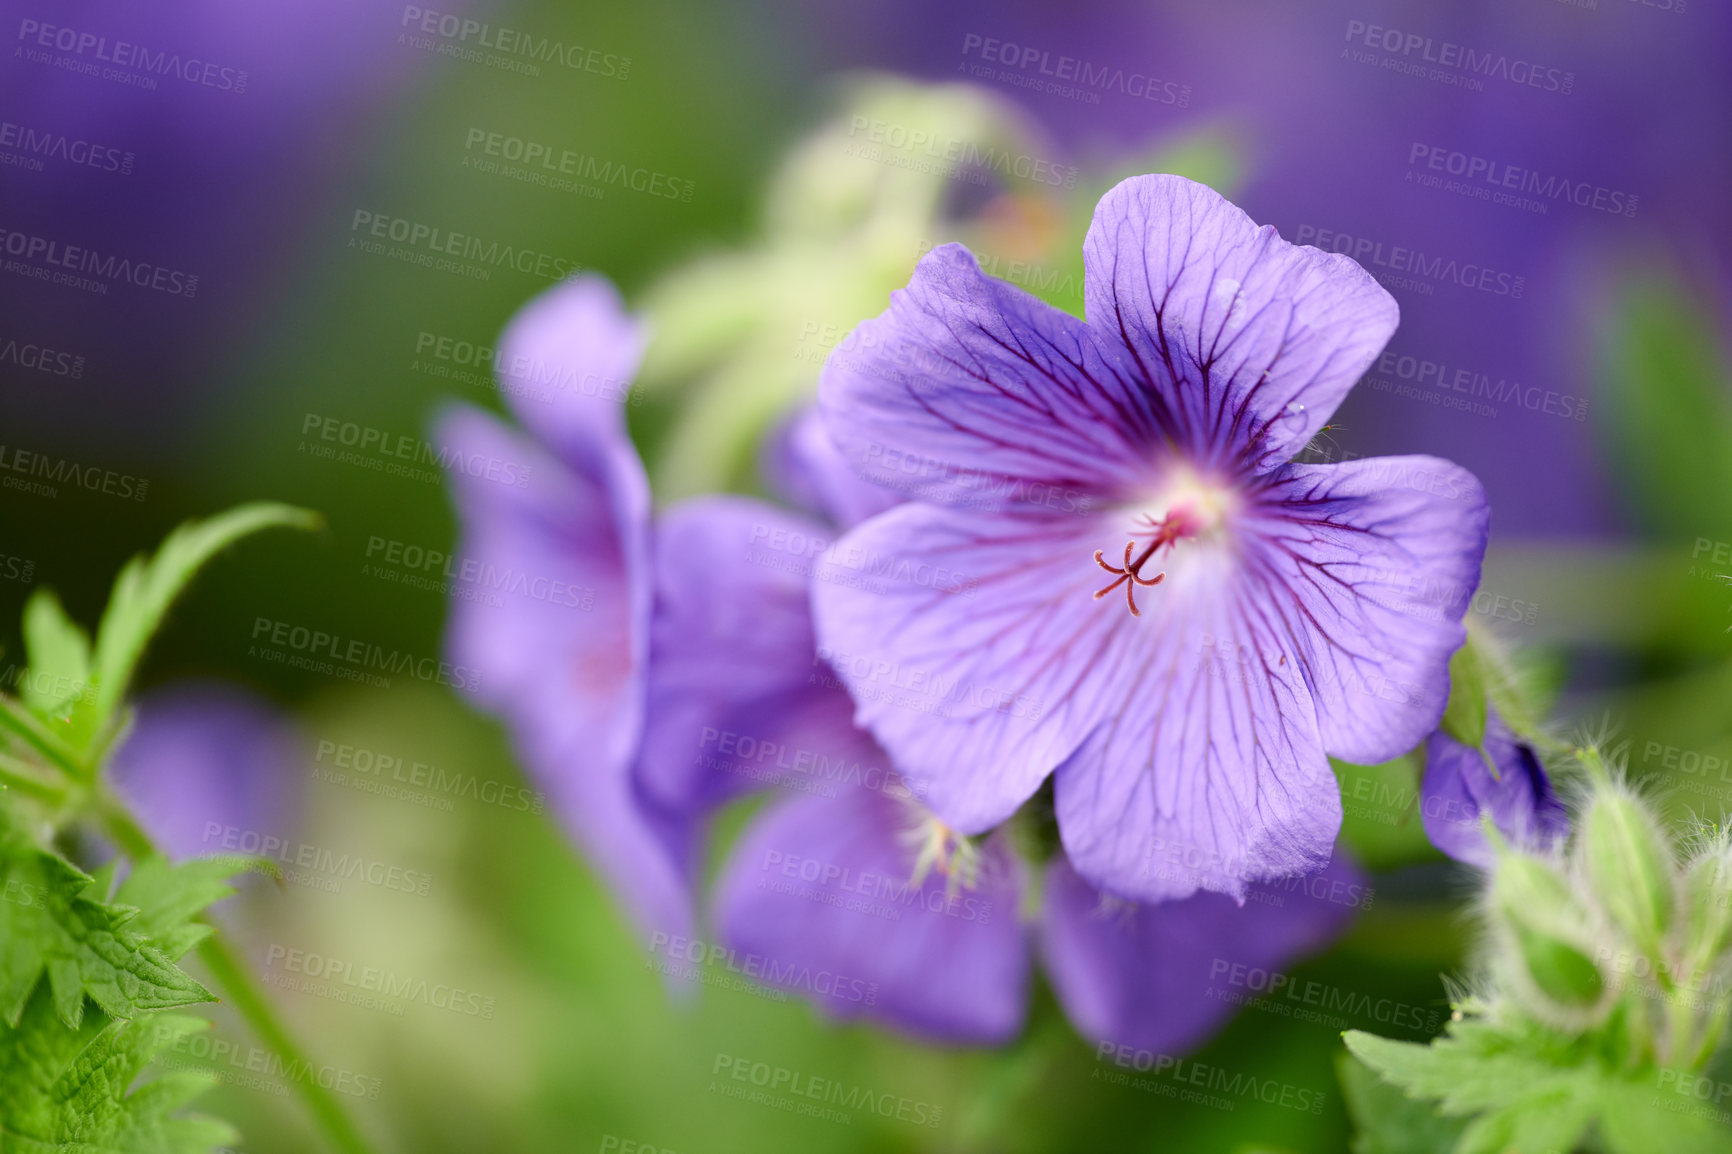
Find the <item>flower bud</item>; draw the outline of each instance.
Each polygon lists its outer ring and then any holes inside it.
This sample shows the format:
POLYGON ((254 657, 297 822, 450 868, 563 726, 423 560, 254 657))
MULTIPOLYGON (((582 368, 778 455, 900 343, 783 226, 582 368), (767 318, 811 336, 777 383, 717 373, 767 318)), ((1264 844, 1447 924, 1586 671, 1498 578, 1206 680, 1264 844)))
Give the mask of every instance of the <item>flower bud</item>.
POLYGON ((1684 916, 1686 920, 1684 955, 1690 974, 1707 973, 1732 945, 1732 849, 1717 847, 1697 856, 1686 868, 1683 887, 1685 902, 1684 916))
POLYGON ((1511 955, 1505 965, 1537 997, 1540 1016, 1555 1023, 1569 1024, 1591 1014, 1602 1005, 1608 984, 1592 957, 1581 908, 1561 874, 1546 861, 1526 854, 1504 852, 1498 861, 1491 888, 1491 914, 1511 955))
POLYGON ((1581 820, 1577 846, 1582 868, 1607 916, 1643 951, 1654 958, 1661 956, 1663 941, 1675 918, 1677 881, 1669 841, 1648 809, 1635 797, 1608 781, 1599 787, 1581 820))

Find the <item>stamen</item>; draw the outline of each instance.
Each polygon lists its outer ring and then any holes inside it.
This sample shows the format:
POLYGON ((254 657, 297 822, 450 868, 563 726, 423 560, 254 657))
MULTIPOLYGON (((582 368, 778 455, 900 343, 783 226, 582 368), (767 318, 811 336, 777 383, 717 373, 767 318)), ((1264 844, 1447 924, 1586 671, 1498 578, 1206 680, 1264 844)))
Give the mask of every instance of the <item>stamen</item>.
POLYGON ((1133 598, 1136 586, 1152 587, 1161 583, 1166 577, 1165 570, 1150 578, 1142 576, 1142 569, 1160 549, 1172 547, 1179 539, 1195 535, 1197 525, 1187 509, 1178 509, 1159 522, 1145 514, 1142 519, 1150 526, 1154 539, 1133 559, 1136 543, 1134 539, 1126 543, 1122 567, 1105 562, 1103 550, 1095 550, 1094 559, 1099 568, 1117 577, 1112 583, 1094 592, 1093 599, 1099 600, 1123 584, 1129 611, 1134 618, 1142 616, 1133 598))

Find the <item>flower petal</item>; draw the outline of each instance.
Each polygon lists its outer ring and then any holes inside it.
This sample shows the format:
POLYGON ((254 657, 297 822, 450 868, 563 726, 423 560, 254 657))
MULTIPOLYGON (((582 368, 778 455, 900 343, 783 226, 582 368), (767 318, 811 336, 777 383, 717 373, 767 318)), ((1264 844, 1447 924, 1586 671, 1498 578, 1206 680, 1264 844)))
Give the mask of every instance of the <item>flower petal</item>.
POLYGON ((1099 893, 1061 858, 1048 867, 1041 927, 1042 954, 1058 998, 1078 1030, 1095 1041, 1176 1056, 1204 1043, 1231 1015, 1239 999, 1230 976, 1252 970, 1274 972, 1329 943, 1370 896, 1363 875, 1341 854, 1320 874, 1252 887, 1244 907, 1219 894, 1198 894, 1182 901, 1132 906, 1099 893))
POLYGON ((1514 735, 1495 712, 1488 715, 1483 753, 1459 742, 1440 730, 1426 744, 1426 766, 1421 787, 1421 813, 1426 834, 1433 844, 1454 859, 1488 869, 1495 863, 1495 853, 1485 837, 1482 815, 1489 813, 1498 831, 1515 847, 1539 850, 1568 833, 1568 817, 1533 749, 1514 735))
POLYGON ((762 466, 771 487, 787 499, 845 529, 899 504, 902 498, 891 490, 864 480, 848 463, 831 439, 816 405, 806 407, 772 433, 767 441, 762 466))
POLYGON ((715 805, 767 781, 829 767, 830 758, 858 757, 863 737, 850 722, 851 704, 816 657, 809 590, 815 558, 831 545, 830 529, 748 497, 713 496, 692 499, 666 510, 656 526, 656 599, 653 619, 647 715, 639 772, 645 788, 665 806, 678 810, 715 805))
POLYGON ((778 803, 754 821, 725 868, 715 896, 721 940, 733 951, 732 963, 769 984, 796 991, 835 1019, 870 1018, 932 1040, 979 1044, 1003 1042, 1019 1031, 1024 1018, 1030 956, 1026 936, 1018 917, 1019 878, 1013 857, 997 845, 984 846, 977 885, 947 894, 945 878, 935 869, 919 887, 911 885, 916 856, 907 839, 921 816, 917 808, 880 792, 849 789, 834 797, 805 797, 778 803))
POLYGON ((1350 258, 1284 242, 1272 227, 1258 228, 1244 212, 1205 186, 1171 174, 1129 178, 1108 192, 1098 204, 1085 243, 1085 310, 1102 349, 1121 348, 1133 374, 1155 392, 1151 405, 1164 432, 1199 466, 1243 463, 1262 469, 1292 457, 1317 433, 1393 334, 1399 317, 1395 299, 1350 258))
POLYGON ((568 468, 485 414, 461 408, 441 421, 440 435, 465 457, 513 461, 522 483, 507 483, 458 469, 452 478, 462 526, 458 555, 478 573, 490 599, 456 601, 446 641, 451 660, 467 678, 470 696, 505 719, 520 757, 560 818, 620 895, 644 932, 688 933, 693 922, 691 879, 695 835, 686 818, 664 812, 640 792, 633 770, 642 731, 651 595, 648 559, 648 488, 637 456, 623 436, 592 441, 585 471, 568 468))
POLYGON ((227 683, 191 682, 152 691, 137 704, 136 719, 116 751, 109 772, 117 790, 130 801, 141 822, 171 858, 181 859, 233 849, 236 839, 255 842, 262 837, 292 838, 298 825, 309 750, 291 722, 266 701, 227 683))
POLYGON ((1272 476, 1247 534, 1258 542, 1246 551, 1247 563, 1262 574, 1276 612, 1299 642, 1327 753, 1356 764, 1377 764, 1413 749, 1439 724, 1448 697, 1448 658, 1466 639, 1461 619, 1478 584, 1490 513, 1480 483, 1462 468, 1435 458, 1410 456, 1369 459, 1331 466, 1288 466, 1272 476))
POLYGON ((1164 583, 1139 592, 1142 616, 1132 617, 1116 591, 1099 602, 1092 595, 1108 581, 1091 554, 1122 529, 1114 517, 1062 519, 983 515, 908 504, 851 531, 825 559, 813 597, 822 650, 858 703, 857 719, 882 742, 905 777, 926 788, 933 811, 964 832, 981 832, 1006 819, 1055 768, 1060 831, 1078 870, 1102 887, 1141 901, 1184 897, 1201 887, 1241 895, 1248 881, 1319 869, 1327 860, 1340 820, 1339 791, 1321 748, 1310 690, 1268 606, 1269 593, 1241 569, 1231 548, 1189 544, 1171 553, 1164 583), (849 570, 885 577, 843 585, 849 570))
POLYGON ((987 278, 967 249, 949 243, 923 257, 906 288, 893 293, 888 311, 863 325, 828 358, 820 380, 820 406, 831 438, 852 467, 867 479, 909 497, 981 509, 1033 508, 1072 511, 1087 506, 1092 494, 1124 487, 1126 477, 1143 478, 1155 437, 1143 389, 1116 378, 1083 323, 1005 283, 987 278))
POLYGON ((494 371, 511 410, 525 426, 576 470, 589 471, 597 446, 625 437, 624 407, 648 338, 641 323, 626 312, 617 290, 602 276, 586 275, 560 283, 542 293, 515 314, 500 339, 494 371))

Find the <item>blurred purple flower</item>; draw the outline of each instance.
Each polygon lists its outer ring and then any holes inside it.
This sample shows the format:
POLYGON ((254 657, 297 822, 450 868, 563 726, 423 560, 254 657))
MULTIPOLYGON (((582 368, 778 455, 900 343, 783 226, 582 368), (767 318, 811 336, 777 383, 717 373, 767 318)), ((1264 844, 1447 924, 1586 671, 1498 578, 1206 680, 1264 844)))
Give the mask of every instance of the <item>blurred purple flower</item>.
MULTIPOLYGON (((924 1037, 955 1043, 1001 1043, 1019 1031, 1026 1013, 1032 937, 1021 913, 1030 869, 1012 849, 1006 829, 968 844, 928 810, 869 735, 851 723, 849 698, 814 649, 810 629, 786 627, 808 611, 805 581, 829 544, 826 526, 742 498, 691 501, 666 517, 686 527, 679 538, 698 545, 684 560, 777 631, 785 677, 763 678, 768 648, 755 649, 756 680, 804 690, 799 711, 752 713, 738 698, 703 722, 708 698, 693 681, 689 739, 666 750, 667 758, 692 765, 692 748, 702 749, 701 772, 793 787, 796 796, 775 801, 752 821, 724 867, 714 895, 715 922, 733 968, 802 995, 832 1018, 869 1018, 924 1037), (795 713, 798 726, 777 723, 795 713)), ((1208 996, 1218 962, 1276 968, 1332 939, 1364 894, 1356 869, 1339 859, 1320 875, 1254 888, 1247 909, 1216 894, 1145 908, 1097 893, 1059 855, 1044 867, 1044 913, 1035 932, 1060 998, 1079 1030, 1098 1041, 1169 1051, 1198 1045, 1232 1013, 1231 1001, 1208 996)), ((819 427, 802 416, 771 449, 771 473, 781 485, 845 528, 886 499, 871 499, 819 427)), ((692 668, 716 684, 736 685, 733 628, 709 632, 700 626, 683 632, 692 668)))
POLYGON ((229 684, 191 682, 152 691, 139 700, 132 729, 114 756, 110 771, 115 786, 168 857, 179 859, 225 852, 259 852, 261 841, 272 836, 289 842, 299 823, 307 759, 303 740, 290 721, 265 700, 229 684))
POLYGON ((966 249, 948 245, 929 254, 883 316, 862 326, 857 355, 827 364, 819 397, 832 439, 864 477, 919 498, 855 528, 821 567, 814 595, 820 643, 859 703, 858 715, 945 820, 967 834, 1000 824, 1054 774, 1058 825, 1071 862, 1093 885, 1131 899, 1161 901, 1208 889, 1244 898, 1248 883, 1317 871, 1329 861, 1342 810, 1326 754, 1370 765, 1408 751, 1436 727, 1447 697, 1447 659, 1466 637, 1460 621, 1485 548, 1488 511, 1478 481, 1457 466, 1429 457, 1387 458, 1329 467, 1285 463, 1315 435, 1395 329, 1396 305, 1384 290, 1350 259, 1288 244, 1201 184, 1163 176, 1129 179, 1102 198, 1085 246, 1087 324, 983 275, 966 249), (898 558, 897 571, 961 573, 968 581, 853 580, 835 555, 898 558), (945 708, 909 709, 901 691, 939 688, 945 708), (1462 591, 1449 605, 1419 602, 1418 588, 1462 591))
POLYGON ((1427 836, 1436 847, 1456 860, 1489 869, 1496 856, 1486 837, 1482 817, 1488 813, 1501 836, 1518 848, 1541 849, 1568 834, 1568 816, 1532 746, 1515 736, 1494 711, 1488 715, 1483 750, 1473 749, 1440 730, 1428 738, 1421 792, 1421 814, 1427 836))
MULTIPOLYGON (((294 245, 321 216, 340 210, 333 187, 375 120, 413 72, 433 58, 400 42, 404 6, 392 0, 185 0, 153 6, 110 0, 0 0, 0 24, 8 33, 8 66, 0 77, 0 173, 7 209, 6 229, 15 243, 53 242, 63 258, 76 251, 139 270, 138 284, 117 278, 100 297, 16 274, 0 276, 6 337, 85 358, 80 377, 59 387, 10 390, 9 415, 91 441, 107 438, 119 452, 168 456, 197 425, 186 414, 214 386, 217 370, 272 314, 265 306, 296 268, 294 245)), ((458 0, 444 10, 466 10, 469 0, 458 0)))
POLYGON ((644 471, 625 430, 621 397, 643 352, 643 334, 607 281, 591 277, 560 284, 533 301, 515 317, 502 337, 499 364, 538 363, 553 384, 551 400, 505 388, 511 408, 532 436, 523 436, 480 411, 460 407, 441 419, 439 440, 458 450, 451 477, 461 526, 460 555, 501 579, 503 594, 493 603, 461 599, 454 608, 447 643, 453 664, 478 674, 466 688, 477 701, 504 720, 521 759, 550 799, 552 808, 617 892, 645 935, 691 931, 696 830, 689 814, 661 804, 649 793, 638 769, 651 661, 652 551, 649 490, 644 471))

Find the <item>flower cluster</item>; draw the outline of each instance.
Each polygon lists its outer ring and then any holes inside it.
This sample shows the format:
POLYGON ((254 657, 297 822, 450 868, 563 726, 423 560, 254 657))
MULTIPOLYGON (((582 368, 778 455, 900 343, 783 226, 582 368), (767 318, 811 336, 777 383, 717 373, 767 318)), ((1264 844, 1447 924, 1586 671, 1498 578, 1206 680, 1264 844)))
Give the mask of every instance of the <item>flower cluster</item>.
MULTIPOLYGON (((455 661, 481 671, 474 697, 505 720, 524 763, 653 943, 713 935, 765 981, 799 991, 834 1017, 867 1016, 930 1038, 991 1043, 1019 1030, 1037 954, 1070 1018, 1092 1038, 1167 1050, 1197 1044, 1220 1023, 1229 1003, 1205 994, 1216 961, 1277 967, 1330 941, 1368 896, 1362 875, 1335 847, 1342 809, 1329 757, 1372 765, 1410 751, 1439 728, 1485 544, 1489 511, 1477 480, 1445 460, 1399 456, 1324 467, 1293 463, 1395 330, 1394 300, 1350 259, 1288 244, 1200 184, 1161 175, 1127 180, 1101 200, 1086 242, 1086 321, 985 276, 964 248, 943 245, 824 368, 817 407, 791 415, 764 449, 765 472, 788 505, 714 493, 655 510, 619 404, 577 390, 553 404, 514 404, 521 431, 468 408, 445 415, 440 437, 464 456, 522 462, 523 486, 453 470, 465 557, 594 591, 581 605, 528 597, 457 605, 449 639, 455 661), (768 785, 785 794, 759 809, 706 893, 697 876, 701 845, 717 807, 768 785)), ((561 284, 512 321, 501 352, 563 365, 565 379, 632 380, 645 335, 601 279, 561 284)), ((1434 746, 1426 790, 1452 791, 1507 831, 1550 828, 1544 771, 1500 772, 1517 739, 1489 727, 1477 749, 1434 746)))

